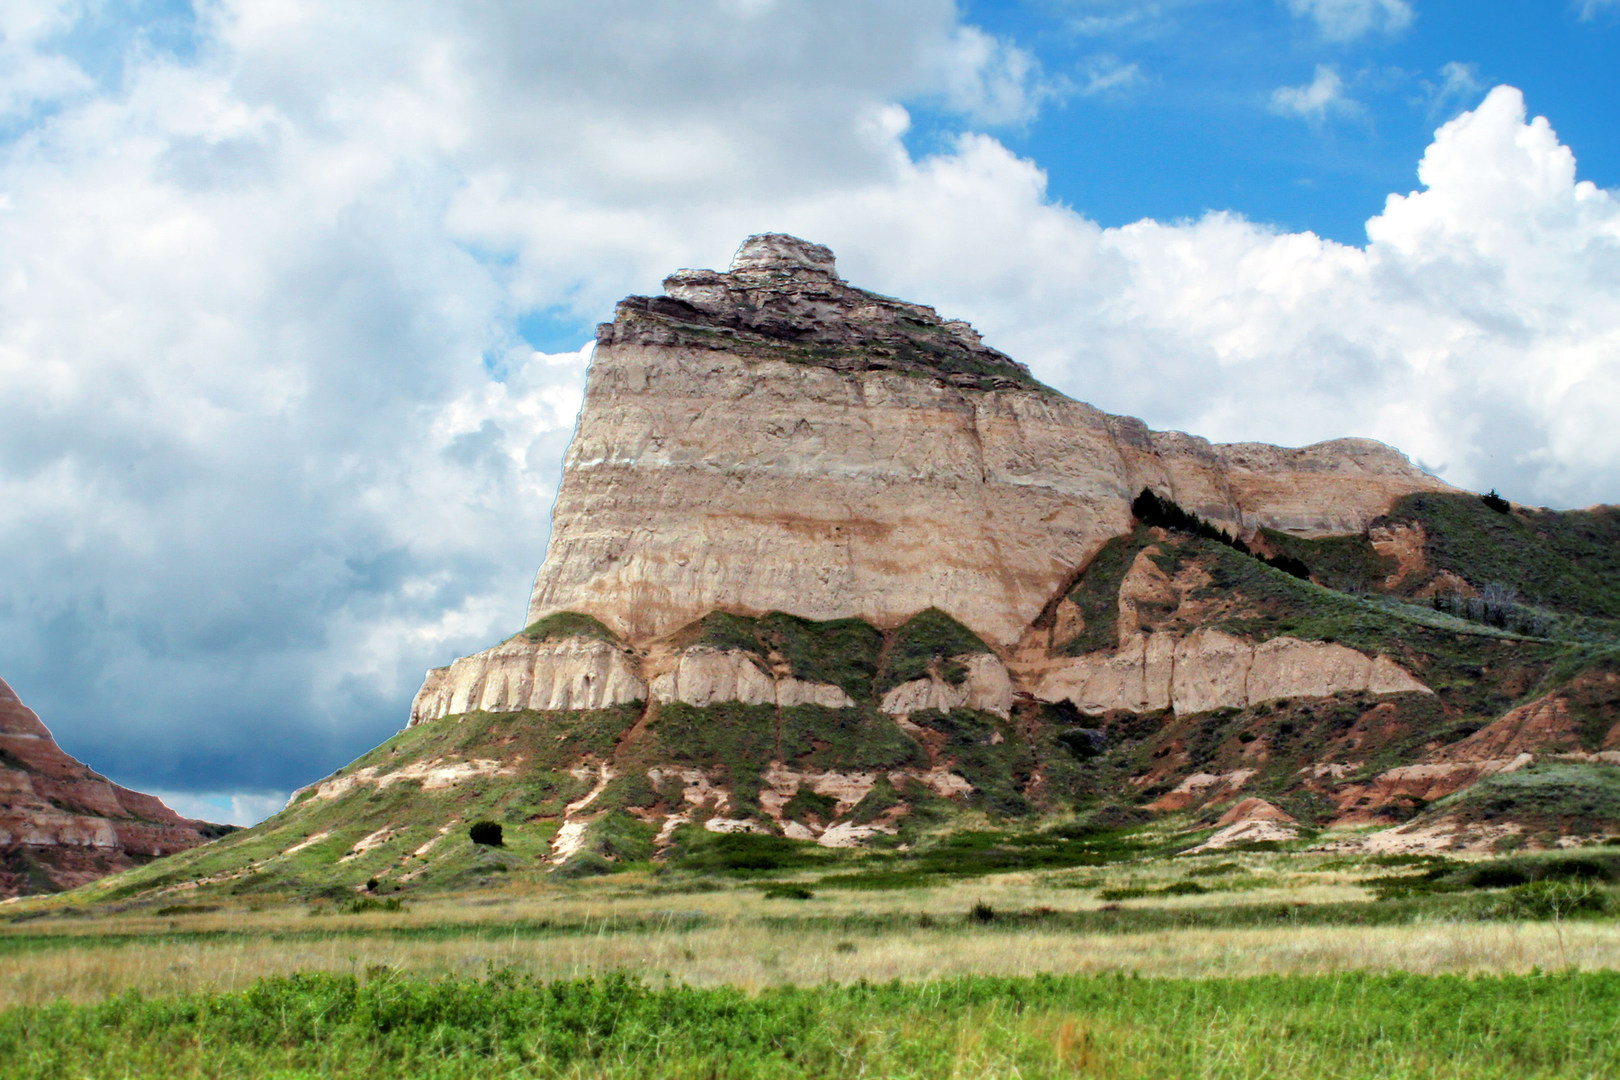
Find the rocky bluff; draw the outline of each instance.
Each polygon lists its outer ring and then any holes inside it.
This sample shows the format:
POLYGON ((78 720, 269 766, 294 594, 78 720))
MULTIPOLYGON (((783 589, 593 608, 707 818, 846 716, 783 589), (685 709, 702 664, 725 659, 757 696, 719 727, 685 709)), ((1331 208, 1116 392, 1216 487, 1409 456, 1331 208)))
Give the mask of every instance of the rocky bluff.
POLYGON ((138 872, 129 887, 181 888, 187 879, 238 892, 453 889, 499 881, 503 872, 608 873, 662 859, 691 870, 723 847, 802 841, 924 850, 958 824, 1000 828, 1051 816, 1114 829, 1158 815, 1203 847, 1297 839, 1382 850, 1563 843, 1620 828, 1620 510, 1551 513, 1451 489, 1380 443, 1347 438, 1300 449, 1209 442, 1102 412, 1045 387, 961 322, 844 283, 828 250, 788 236, 750 237, 726 271, 679 270, 658 297, 629 297, 602 327, 524 631, 428 674, 404 731, 295 796, 284 811, 256 827, 138 872), (505 826, 500 849, 470 842, 468 825, 486 818, 505 826))
POLYGON ((61 890, 195 846, 231 830, 227 828, 182 818, 153 796, 132 791, 108 781, 62 751, 37 715, 23 704, 5 681, 0 680, 0 897, 61 890))
MULTIPOLYGON (((951 616, 1005 659, 1106 541, 1131 531, 1131 499, 1147 487, 1239 535, 1269 528, 1304 537, 1361 532, 1403 495, 1449 488, 1382 443, 1347 438, 1295 450, 1253 443, 1221 445, 1102 412, 1039 384, 1024 366, 985 345, 968 324, 845 284, 827 247, 770 233, 746 240, 726 272, 681 269, 665 280, 666 295, 622 300, 614 322, 602 325, 554 511, 552 538, 529 605, 530 624, 570 613, 590 615, 611 633, 600 637, 519 638, 431 674, 413 709, 413 721, 477 709, 597 708, 653 696, 780 701, 747 670, 672 652, 663 639, 713 611, 755 616, 778 610, 811 620, 854 618, 889 629, 930 608, 951 616)), ((1024 664, 1032 684, 1093 686, 1078 699, 1096 706, 1117 665, 1055 674, 1024 664)), ((1170 698, 1168 659, 1163 673, 1137 677, 1142 708, 1170 698)))
POLYGON ((970 327, 926 308, 857 289, 839 279, 830 250, 789 236, 750 237, 725 273, 684 269, 665 279, 666 296, 621 301, 614 322, 601 325, 577 430, 566 458, 548 551, 529 606, 530 622, 559 611, 587 612, 638 645, 715 609, 759 613, 781 608, 814 620, 851 616, 886 626, 936 606, 998 646, 1011 645, 1072 574, 1110 538, 1128 530, 1130 500, 1145 487, 1171 495, 1185 508, 1240 530, 1271 527, 1306 536, 1359 532, 1403 494, 1447 487, 1383 444, 1349 438, 1293 450, 1258 444, 1214 445, 1186 434, 1152 432, 1138 420, 1108 414, 1037 384, 1024 366, 984 345, 970 327))

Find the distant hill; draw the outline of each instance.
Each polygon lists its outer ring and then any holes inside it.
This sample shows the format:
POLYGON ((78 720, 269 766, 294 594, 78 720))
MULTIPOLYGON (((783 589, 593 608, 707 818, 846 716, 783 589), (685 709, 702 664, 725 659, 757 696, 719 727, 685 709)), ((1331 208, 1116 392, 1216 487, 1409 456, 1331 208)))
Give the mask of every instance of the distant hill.
POLYGON ((232 828, 181 818, 155 797, 114 785, 62 751, 34 712, 27 708, 5 682, 0 679, 0 897, 61 891, 196 845, 228 833, 232 828))

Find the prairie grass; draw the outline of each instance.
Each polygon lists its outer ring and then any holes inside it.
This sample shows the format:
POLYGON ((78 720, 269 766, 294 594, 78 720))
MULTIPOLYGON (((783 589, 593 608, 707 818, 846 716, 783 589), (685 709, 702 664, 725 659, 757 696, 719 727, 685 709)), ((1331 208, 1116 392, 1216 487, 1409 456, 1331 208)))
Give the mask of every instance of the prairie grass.
POLYGON ((1479 977, 1351 974, 1200 980, 1081 976, 1014 978, 975 976, 908 982, 776 986, 762 991, 645 982, 616 974, 605 979, 538 981, 510 971, 429 980, 375 967, 358 975, 311 974, 263 980, 239 993, 115 998, 96 1005, 13 1009, 0 1015, 0 1077, 482 1077, 486 1076, 655 1077, 1055 1076, 1288 1078, 1411 1077, 1581 1077, 1611 1075, 1620 1064, 1620 975, 1611 972, 1479 977))

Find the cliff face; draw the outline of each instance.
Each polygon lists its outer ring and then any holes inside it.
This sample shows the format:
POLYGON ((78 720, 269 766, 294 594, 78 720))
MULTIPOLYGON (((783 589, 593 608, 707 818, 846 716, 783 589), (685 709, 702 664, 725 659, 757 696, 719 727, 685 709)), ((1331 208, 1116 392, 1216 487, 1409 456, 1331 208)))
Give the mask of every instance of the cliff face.
POLYGON ((728 272, 680 271, 665 280, 666 297, 627 299, 601 328, 576 435, 566 457, 550 545, 530 603, 530 622, 559 611, 589 612, 638 645, 717 609, 756 614, 781 608, 814 619, 857 617, 888 627, 929 606, 942 609, 997 645, 1010 645, 1106 540, 1128 530, 1130 498, 1149 486, 1211 520, 1246 530, 1266 526, 1303 536, 1359 532, 1404 493, 1447 488, 1387 445, 1347 438, 1296 450, 1253 444, 1217 445, 1180 433, 1154 433, 1136 419, 1113 416, 1036 384, 1025 368, 981 343, 970 327, 924 308, 854 289, 837 278, 829 251, 785 236, 750 238, 728 272))
POLYGON ((227 830, 202 822, 181 818, 158 799, 111 783, 62 751, 34 712, 26 707, 6 683, 0 679, 0 897, 71 888, 113 872, 195 846, 227 830))

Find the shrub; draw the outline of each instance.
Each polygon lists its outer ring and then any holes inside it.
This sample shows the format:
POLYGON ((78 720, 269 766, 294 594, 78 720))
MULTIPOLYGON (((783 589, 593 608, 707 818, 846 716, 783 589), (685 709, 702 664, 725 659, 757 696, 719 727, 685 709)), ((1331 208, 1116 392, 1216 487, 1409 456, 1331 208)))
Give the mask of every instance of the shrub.
POLYGON ((788 884, 779 884, 767 887, 764 891, 764 898, 769 899, 783 899, 806 900, 813 899, 815 894, 812 890, 802 885, 788 884))
POLYGON ((1310 571, 1306 564, 1295 556, 1284 554, 1269 557, 1252 552, 1241 537, 1234 536, 1206 521, 1196 514, 1182 508, 1170 498, 1158 496, 1150 489, 1144 488, 1132 503, 1132 513, 1142 524, 1185 532, 1223 544, 1245 555, 1251 555, 1263 563, 1302 580, 1310 579, 1310 571))
POLYGON ((399 912, 404 910, 403 901, 397 897, 391 897, 384 899, 363 896, 351 899, 340 910, 347 914, 357 914, 376 911, 387 912, 399 912))
POLYGON ((472 824, 469 829, 468 836, 474 844, 486 846, 504 846, 502 824, 484 819, 472 824))
POLYGON ((1509 513, 1511 509, 1510 503, 1499 495, 1494 488, 1488 493, 1480 497, 1485 506, 1498 513, 1505 514, 1509 513))
POLYGON ((1482 917, 1489 919, 1555 919, 1606 914, 1614 908, 1613 899, 1606 890, 1586 880, 1541 880, 1512 888, 1482 911, 1482 917))
POLYGON ((969 917, 971 921, 982 923, 989 923, 995 921, 997 914, 993 906, 982 901, 976 901, 969 910, 969 917))

